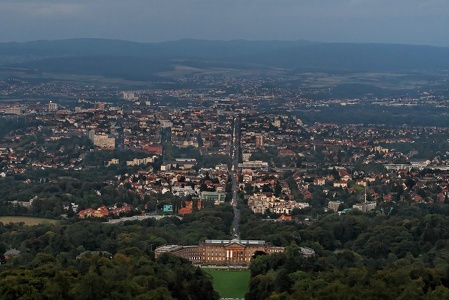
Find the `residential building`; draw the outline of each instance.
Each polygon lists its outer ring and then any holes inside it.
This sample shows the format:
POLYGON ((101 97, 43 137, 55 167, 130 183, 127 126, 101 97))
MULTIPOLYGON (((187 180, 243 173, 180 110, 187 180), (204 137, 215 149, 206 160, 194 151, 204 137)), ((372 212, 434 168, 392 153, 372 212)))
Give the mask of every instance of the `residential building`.
POLYGON ((335 212, 338 212, 339 210, 339 206, 344 202, 338 201, 329 201, 328 204, 328 208, 335 212))
POLYGON ((216 192, 206 191, 202 191, 200 194, 200 201, 203 202, 214 202, 215 205, 220 205, 218 204, 224 203, 226 195, 225 193, 214 191, 216 192))
POLYGON ((378 204, 374 201, 370 202, 366 202, 353 205, 353 209, 357 209, 363 212, 368 212, 375 209, 377 205, 378 204))

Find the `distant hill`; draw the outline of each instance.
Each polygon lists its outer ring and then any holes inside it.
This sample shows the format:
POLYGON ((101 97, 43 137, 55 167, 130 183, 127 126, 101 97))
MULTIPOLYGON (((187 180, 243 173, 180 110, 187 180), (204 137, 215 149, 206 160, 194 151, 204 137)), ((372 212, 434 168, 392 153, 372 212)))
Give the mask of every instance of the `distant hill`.
POLYGON ((96 56, 100 55, 111 56, 140 56, 174 58, 217 58, 236 57, 258 53, 311 43, 303 41, 248 41, 244 40, 224 41, 185 40, 157 43, 141 43, 117 40, 95 39, 71 39, 67 40, 43 41, 37 41, 21 43, 0 43, 0 56, 5 55, 12 55, 32 57, 67 56, 96 56))
POLYGON ((156 73, 173 70, 174 68, 167 60, 148 57, 136 56, 99 56, 71 56, 65 57, 47 58, 25 62, 13 65, 15 67, 35 69, 43 72, 88 75, 99 75, 107 77, 121 78, 129 80, 150 80, 157 79, 156 73))
POLYGON ((303 69, 304 68, 327 70, 325 69, 372 71, 424 71, 449 70, 449 48, 426 46, 403 45, 387 44, 358 44, 336 43, 320 43, 316 44, 294 46, 265 53, 253 58, 255 61, 264 62, 269 65, 280 67, 303 69))
POLYGON ((255 66, 259 68, 282 68, 294 71, 371 71, 375 72, 384 71, 400 72, 407 71, 434 71, 449 70, 449 48, 425 46, 386 44, 322 43, 303 41, 248 41, 244 40, 222 41, 186 40, 158 43, 140 43, 116 40, 94 39, 70 39, 72 40, 39 41, 20 43, 0 43, 0 65, 6 67, 28 68, 46 72, 101 75, 107 76, 148 80, 156 73, 173 69, 174 64, 183 64, 204 68, 225 67, 246 69, 255 66))

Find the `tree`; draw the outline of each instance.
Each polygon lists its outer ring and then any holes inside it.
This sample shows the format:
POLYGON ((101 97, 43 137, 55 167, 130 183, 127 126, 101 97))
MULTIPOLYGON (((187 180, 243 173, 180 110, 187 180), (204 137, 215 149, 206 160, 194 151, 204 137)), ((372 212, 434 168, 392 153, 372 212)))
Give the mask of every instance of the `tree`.
POLYGON ((282 191, 282 187, 279 181, 280 180, 277 180, 275 185, 274 194, 277 198, 278 197, 280 196, 282 191))
POLYGON ((274 290, 275 282, 275 274, 276 273, 272 272, 265 275, 258 275, 250 279, 250 291, 245 295, 245 299, 251 300, 255 300, 264 299, 268 298, 274 290))

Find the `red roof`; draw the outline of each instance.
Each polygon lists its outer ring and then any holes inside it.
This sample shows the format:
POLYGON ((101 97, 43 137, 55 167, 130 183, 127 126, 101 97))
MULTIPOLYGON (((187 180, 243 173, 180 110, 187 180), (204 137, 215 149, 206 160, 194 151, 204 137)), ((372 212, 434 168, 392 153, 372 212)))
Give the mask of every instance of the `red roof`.
POLYGON ((279 217, 278 216, 278 220, 292 220, 292 216, 287 216, 283 214, 279 217))
POLYGON ((163 149, 161 145, 146 145, 142 148, 146 151, 160 155, 162 155, 162 153, 163 149))
POLYGON ((295 154, 296 153, 291 150, 287 149, 281 149, 283 150, 279 150, 279 155, 284 156, 294 156, 295 154))
POLYGON ((187 208, 188 207, 184 208, 181 208, 178 212, 178 214, 183 215, 190 214, 192 213, 192 209, 191 208, 187 208))

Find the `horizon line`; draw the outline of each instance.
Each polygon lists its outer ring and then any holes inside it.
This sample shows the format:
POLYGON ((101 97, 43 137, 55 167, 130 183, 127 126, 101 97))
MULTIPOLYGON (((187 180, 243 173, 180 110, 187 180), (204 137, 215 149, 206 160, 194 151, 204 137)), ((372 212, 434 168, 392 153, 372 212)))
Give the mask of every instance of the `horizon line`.
POLYGON ((189 38, 183 38, 163 41, 151 42, 147 42, 114 38, 92 37, 74 37, 72 38, 48 39, 39 39, 23 41, 8 41, 0 42, 0 45, 11 44, 22 44, 44 42, 59 42, 66 41, 87 40, 108 41, 125 42, 145 45, 158 44, 173 43, 185 41, 202 42, 251 42, 258 43, 256 42, 291 43, 300 42, 314 44, 343 44, 366 45, 389 45, 412 46, 434 47, 439 48, 449 48, 449 46, 426 44, 397 43, 391 42, 374 42, 336 41, 318 41, 303 39, 211 39, 189 38))

